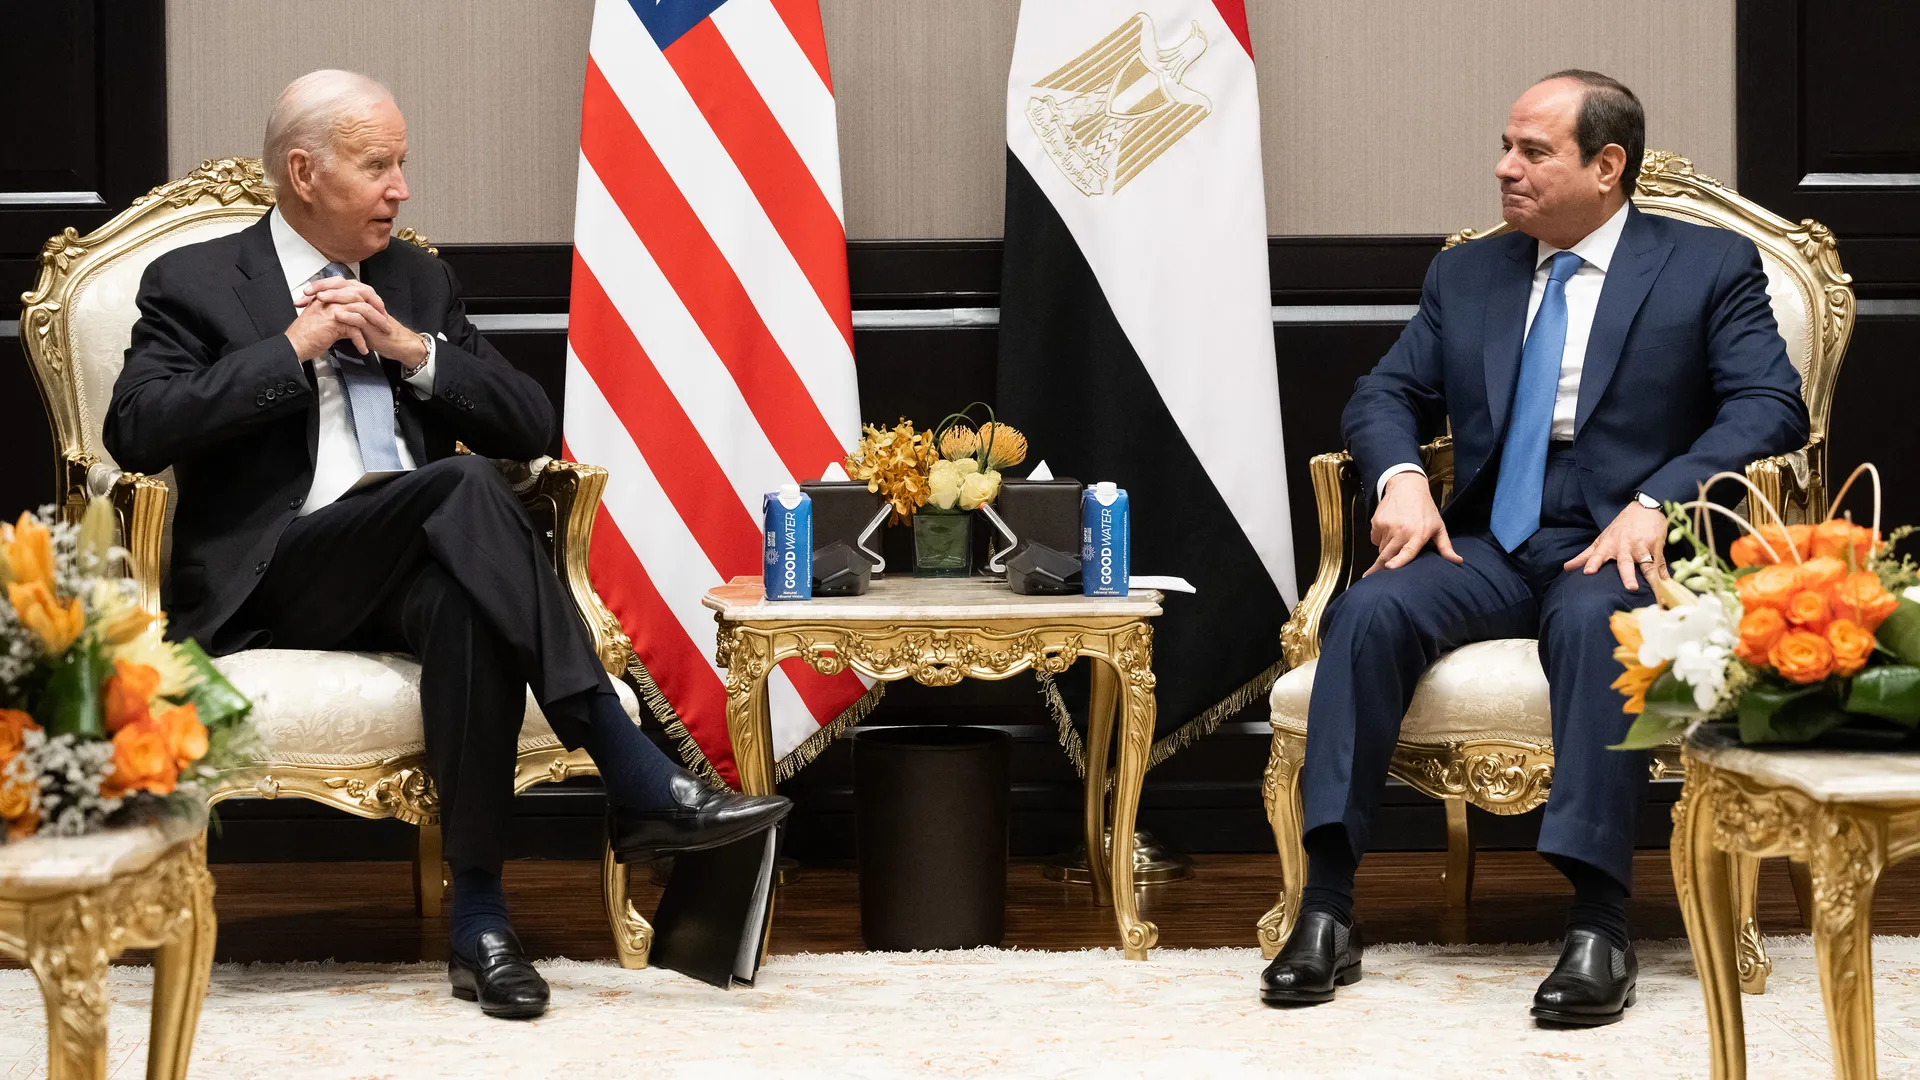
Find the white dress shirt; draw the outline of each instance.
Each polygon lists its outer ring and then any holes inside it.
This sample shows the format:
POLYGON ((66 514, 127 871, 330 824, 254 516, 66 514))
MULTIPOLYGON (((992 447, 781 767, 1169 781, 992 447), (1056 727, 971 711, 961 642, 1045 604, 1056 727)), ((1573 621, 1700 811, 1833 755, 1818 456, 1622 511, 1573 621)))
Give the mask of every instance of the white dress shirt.
MULTIPOLYGON (((351 426, 344 386, 328 356, 324 355, 312 361, 318 397, 319 421, 314 475, 308 496, 299 513, 303 517, 337 500, 365 474, 358 442, 351 426)), ((270 234, 291 295, 297 297, 310 279, 331 261, 296 231, 276 208, 270 212, 270 234)), ((429 334, 427 359, 422 366, 405 380, 421 400, 432 396, 435 347, 429 334)), ((396 425, 395 440, 402 468, 410 470, 417 466, 396 425)), ((358 279, 360 263, 345 264, 358 279)))
MULTIPOLYGON (((1550 431, 1553 442, 1573 440, 1581 377, 1591 329, 1608 269, 1629 212, 1625 204, 1604 223, 1568 249, 1581 258, 1582 263, 1565 285, 1567 325, 1550 431)), ((1537 241, 1536 267, 1531 286, 1526 325, 1528 332, 1541 304, 1550 275, 1550 259, 1562 250, 1544 241, 1537 241)), ((1383 494, 1387 481, 1402 472, 1424 472, 1418 463, 1401 463, 1384 470, 1377 482, 1377 497, 1383 494)))

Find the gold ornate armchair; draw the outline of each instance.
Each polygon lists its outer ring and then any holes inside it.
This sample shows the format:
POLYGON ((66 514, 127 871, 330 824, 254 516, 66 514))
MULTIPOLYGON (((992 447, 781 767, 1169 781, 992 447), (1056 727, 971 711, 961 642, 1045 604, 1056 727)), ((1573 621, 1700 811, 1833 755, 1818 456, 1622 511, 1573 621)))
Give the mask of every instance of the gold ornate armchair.
MULTIPOLYGON (((155 189, 96 231, 80 237, 71 227, 45 244, 36 288, 23 296, 22 336, 58 447, 57 488, 64 512, 76 517, 90 497, 111 497, 143 600, 155 608, 170 552, 169 475, 147 476, 119 470, 100 440, 103 419, 136 319, 135 295, 145 267, 165 251, 243 229, 272 207, 273 195, 257 159, 233 158, 204 164, 187 176, 155 189)), ((214 798, 294 796, 311 799, 362 817, 399 819, 418 827, 414 895, 421 915, 439 915, 445 888, 436 793, 426 770, 416 662, 402 655, 265 649, 224 656, 215 665, 254 702, 265 755, 245 777, 215 791, 214 798)), ((630 715, 638 716, 639 698, 651 686, 625 635, 588 583, 587 555, 592 525, 607 477, 600 467, 546 459, 500 463, 549 543, 555 568, 570 591, 630 715)), ((595 772, 584 752, 567 752, 529 694, 518 753, 515 790, 595 772)), ((627 871, 604 856, 603 888, 617 950, 624 967, 645 967, 652 929, 627 900, 627 871)), ((397 237, 438 253, 409 229, 397 237)))
MULTIPOLYGON (((1402 726, 1390 773, 1417 790, 1445 803, 1448 825, 1447 902, 1458 913, 1470 899, 1474 858, 1467 806, 1502 815, 1522 814, 1546 802, 1553 770, 1547 685, 1531 638, 1471 644, 1441 657, 1421 680, 1402 726)), ((1733 230, 1753 240, 1760 252, 1776 317, 1790 357, 1800 372, 1811 419, 1811 441, 1801 450, 1751 464, 1747 475, 1790 522, 1819 520, 1827 510, 1827 429, 1833 390, 1854 320, 1854 297, 1829 230, 1811 219, 1795 225, 1752 203, 1669 152, 1647 152, 1633 201, 1644 212, 1733 230)), ((1305 878, 1299 782, 1322 618, 1330 601, 1366 563, 1360 552, 1367 530, 1355 520, 1363 483, 1346 452, 1313 457, 1310 466, 1321 532, 1321 555, 1316 579, 1282 631, 1283 650, 1290 670, 1277 681, 1270 696, 1273 743, 1262 791, 1281 857, 1283 883, 1279 899, 1256 926, 1264 954, 1272 957, 1293 931, 1305 878)), ((1759 993, 1769 969, 1752 915, 1758 862, 1746 860, 1739 869, 1743 989, 1759 993)), ((1422 458, 1439 499, 1452 487, 1452 441, 1444 437, 1423 448, 1422 458)), ((1655 752, 1651 768, 1656 778, 1680 772, 1677 748, 1655 752)), ((1505 224, 1483 232, 1465 231, 1448 238, 1447 246, 1503 233, 1505 224)), ((1796 887, 1807 910, 1804 874, 1795 872, 1796 887)))

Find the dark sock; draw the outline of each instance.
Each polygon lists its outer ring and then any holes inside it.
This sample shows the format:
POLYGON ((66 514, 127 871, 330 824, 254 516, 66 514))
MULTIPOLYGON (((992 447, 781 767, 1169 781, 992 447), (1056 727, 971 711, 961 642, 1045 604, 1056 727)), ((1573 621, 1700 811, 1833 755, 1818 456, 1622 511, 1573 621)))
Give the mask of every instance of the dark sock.
POLYGON ((1303 838, 1308 864, 1308 875, 1302 898, 1302 913, 1319 911, 1333 915, 1342 925, 1351 927, 1353 923, 1353 890, 1358 861, 1343 825, 1335 823, 1316 827, 1303 838))
POLYGON ((500 870, 496 867, 454 867, 452 878, 453 892, 449 922, 449 937, 453 951, 471 959, 475 954, 479 935, 491 929, 511 929, 500 870))
POLYGON ((1626 902, 1630 894, 1628 889, 1609 873, 1585 861, 1564 856, 1545 854, 1544 858, 1572 882, 1576 896, 1569 912, 1567 924, 1569 930, 1582 929, 1598 932, 1617 948, 1624 950, 1629 947, 1626 902))
POLYGON ((681 770, 679 765, 660 750, 628 716, 611 689, 592 693, 587 710, 588 728, 582 743, 599 770, 609 803, 628 810, 658 809, 669 805, 669 783, 681 770))

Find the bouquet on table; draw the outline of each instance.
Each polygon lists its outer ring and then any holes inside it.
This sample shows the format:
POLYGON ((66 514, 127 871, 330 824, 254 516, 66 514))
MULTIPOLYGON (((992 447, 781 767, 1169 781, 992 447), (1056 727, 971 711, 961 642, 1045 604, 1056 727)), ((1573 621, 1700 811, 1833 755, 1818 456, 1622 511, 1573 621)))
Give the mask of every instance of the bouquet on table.
MULTIPOLYGON (((1618 749, 1654 749, 1710 720, 1730 722, 1744 745, 1822 742, 1860 747, 1892 747, 1920 735, 1920 569, 1910 557, 1895 557, 1893 546, 1915 531, 1909 525, 1881 537, 1877 489, 1874 526, 1867 529, 1835 516, 1818 525, 1753 524, 1706 499, 1668 505, 1669 543, 1688 541, 1695 554, 1671 566, 1672 579, 1655 584, 1658 604, 1612 615, 1611 627, 1624 673, 1612 685, 1626 697, 1625 712, 1639 716, 1618 749), (1747 532, 1730 547, 1731 565, 1716 554, 1712 543, 1711 514, 1729 516, 1747 532)), ((1756 490, 1749 505, 1768 505, 1756 490)), ((1834 502, 1844 499, 1852 477, 1834 502)))
POLYGON ((905 418, 889 429, 866 426, 860 443, 843 464, 849 476, 885 496, 893 511, 890 522, 913 522, 915 541, 915 574, 923 576, 965 576, 971 572, 971 511, 990 505, 1001 489, 1001 470, 1024 462, 1028 447, 1024 434, 994 419, 991 408, 978 401, 942 420, 932 432, 919 432, 905 418), (986 409, 989 420, 976 428, 969 415, 975 407, 986 409))
POLYGON ((50 507, 0 526, 0 737, 0 820, 6 841, 42 834, 68 836, 186 811, 191 801, 205 802, 208 782, 245 762, 255 734, 245 720, 252 704, 219 674, 197 644, 164 641, 165 617, 138 604, 136 583, 112 569, 126 554, 113 546, 114 514, 107 500, 95 500, 78 526, 58 520, 50 507))

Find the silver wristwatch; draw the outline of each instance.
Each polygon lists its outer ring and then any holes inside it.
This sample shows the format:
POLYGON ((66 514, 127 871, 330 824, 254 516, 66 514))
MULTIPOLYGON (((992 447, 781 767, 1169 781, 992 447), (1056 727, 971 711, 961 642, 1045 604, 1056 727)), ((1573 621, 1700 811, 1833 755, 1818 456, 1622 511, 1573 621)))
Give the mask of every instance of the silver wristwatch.
POLYGON ((1662 504, 1656 499, 1643 491, 1637 491, 1635 494, 1635 501, 1640 505, 1649 509, 1656 510, 1662 509, 1662 504))
POLYGON ((403 366, 404 377, 411 377, 423 369, 433 354, 433 341, 427 333, 417 333, 416 336, 420 338, 427 352, 420 364, 409 367, 403 366))

